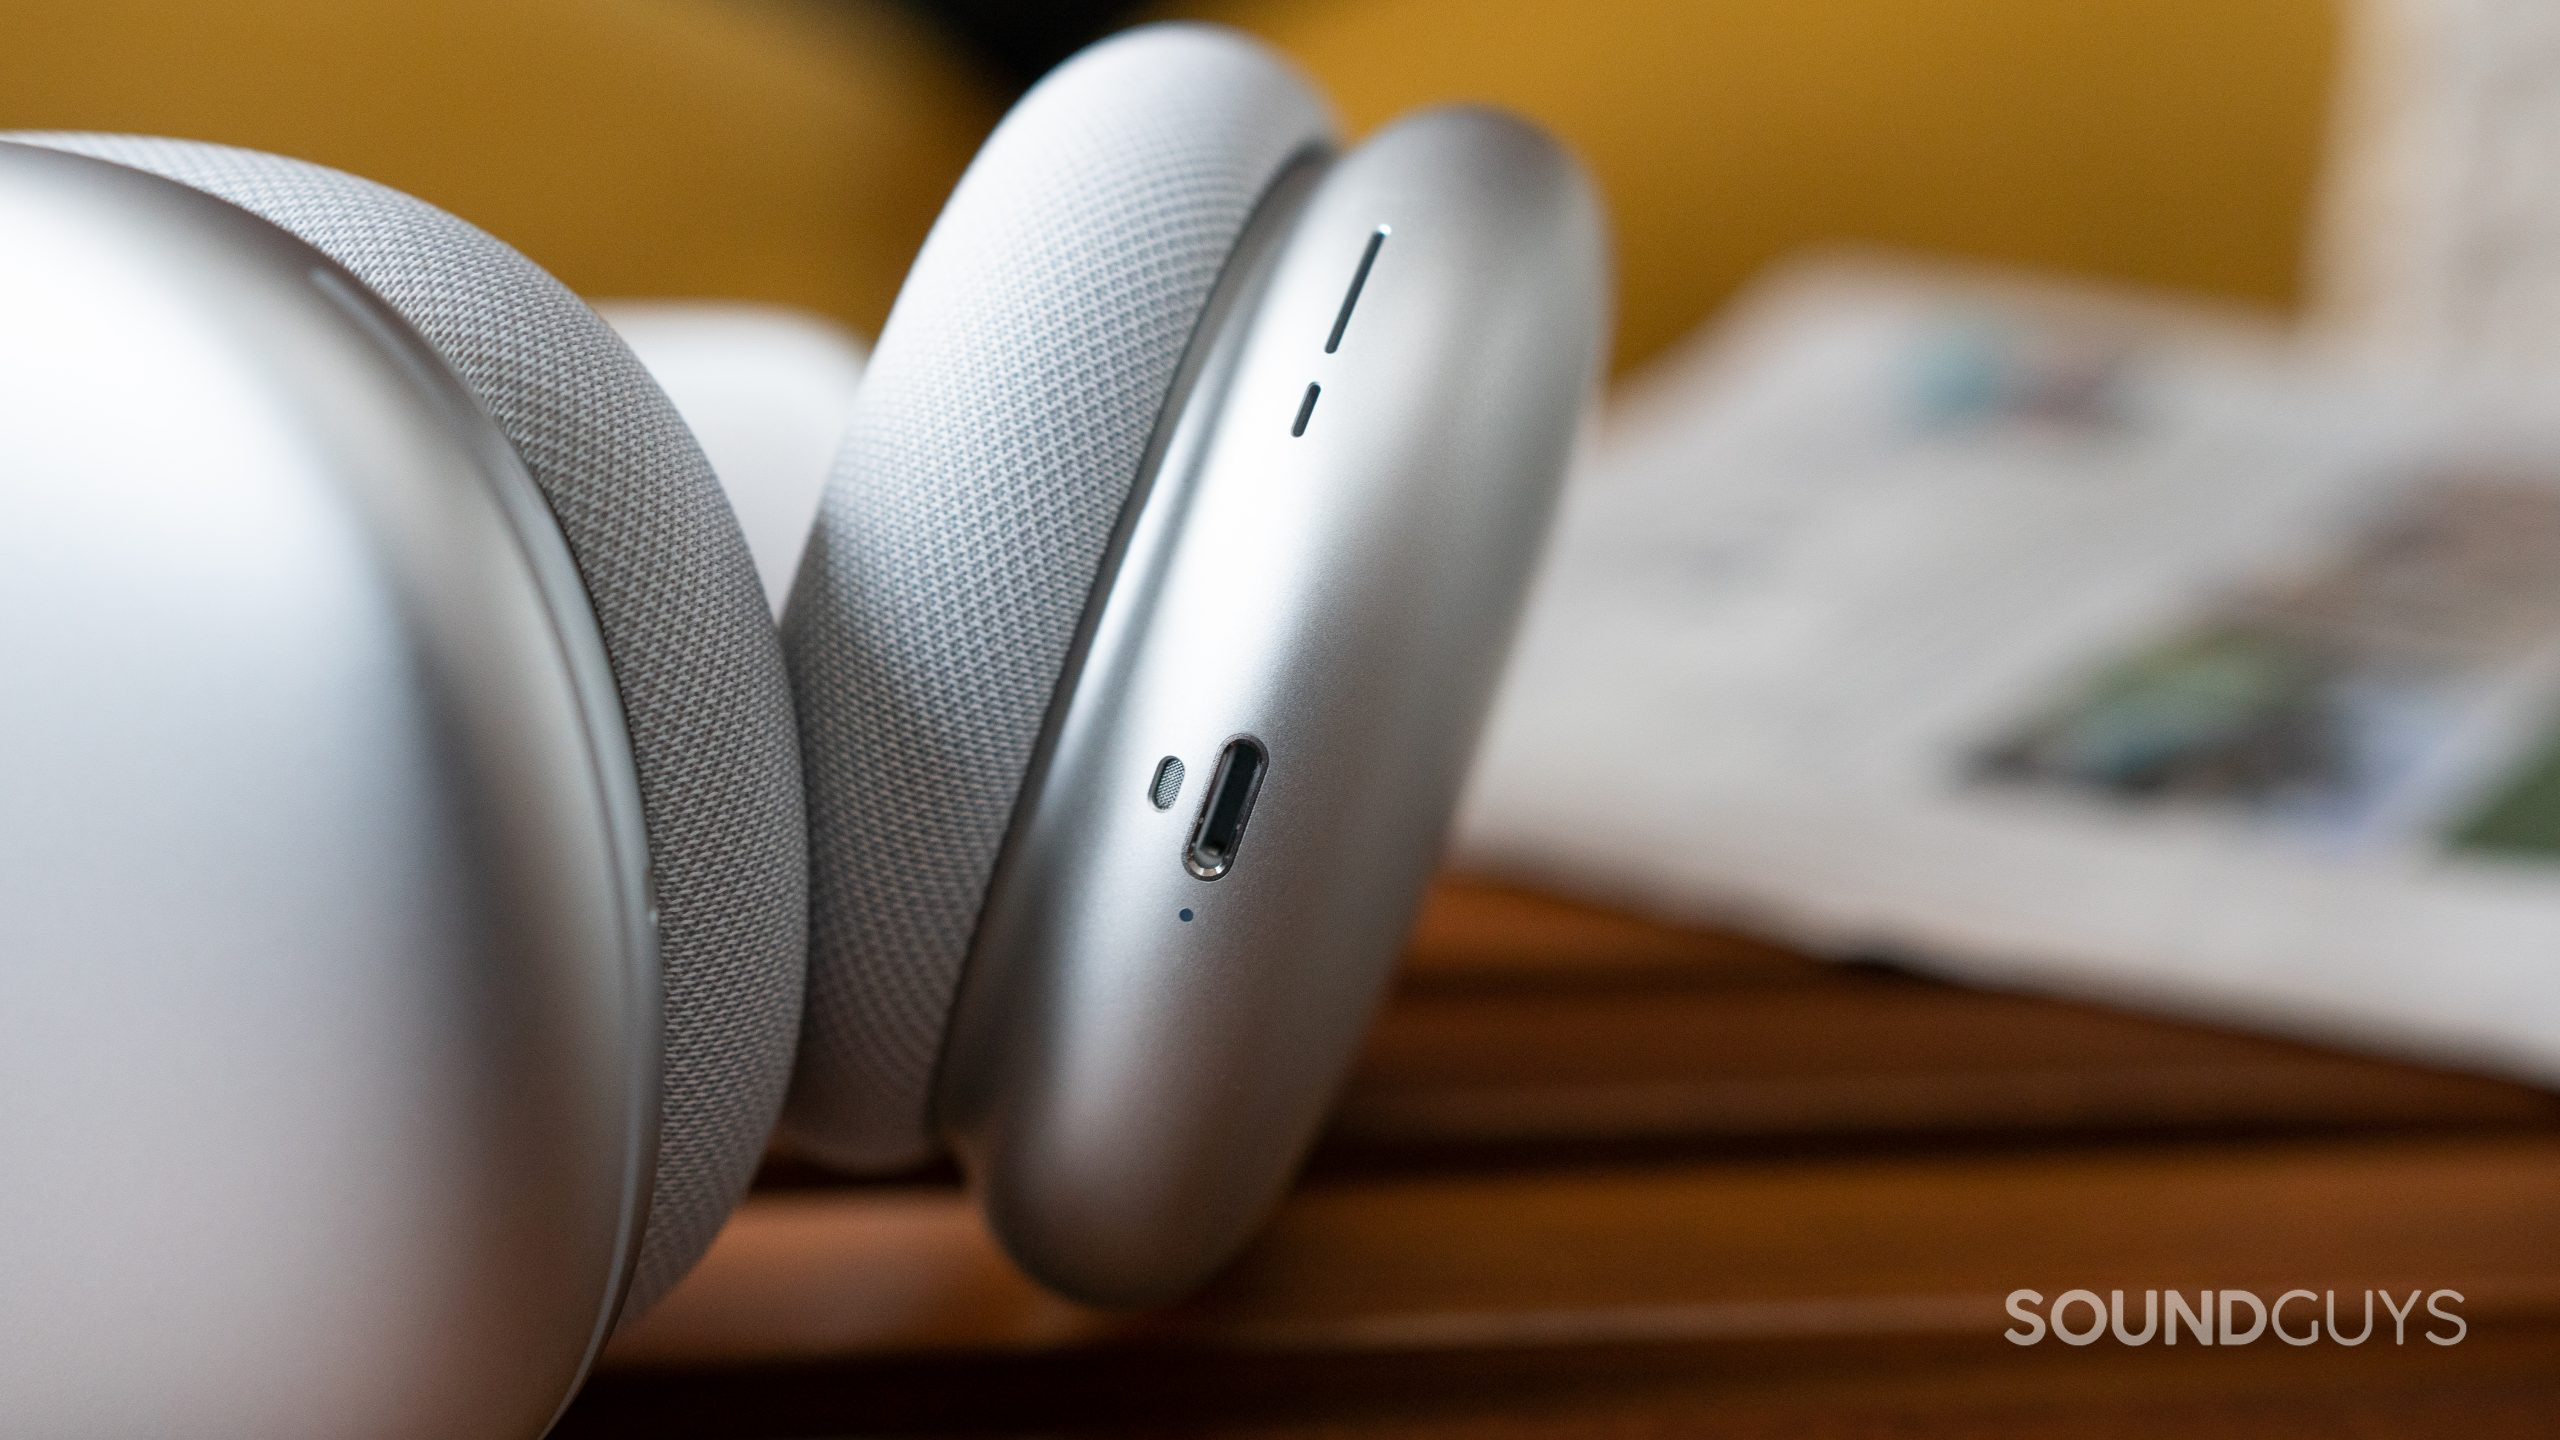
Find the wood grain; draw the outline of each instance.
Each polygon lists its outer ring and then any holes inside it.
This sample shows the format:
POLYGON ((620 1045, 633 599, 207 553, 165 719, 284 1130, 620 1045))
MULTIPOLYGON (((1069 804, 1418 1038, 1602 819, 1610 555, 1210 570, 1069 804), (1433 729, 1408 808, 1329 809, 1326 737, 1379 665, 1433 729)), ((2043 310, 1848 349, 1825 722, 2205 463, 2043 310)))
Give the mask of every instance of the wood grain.
POLYGON ((1441 890, 1319 1162, 1255 1247, 1205 1295, 1157 1315, 1103 1315, 1047 1296, 1011 1271, 950 1185, 790 1187, 754 1197, 691 1279, 620 1339, 563 1434, 771 1436, 900 1431, 1433 1436, 1747 1434, 2129 1434, 2171 1425, 2217 1434, 2396 1433, 2457 1423, 2469 1434, 2544 1434, 2560 1394, 2560 1111, 2529 1088, 2052 1002, 1979 994, 1475 885, 1441 890), (2337 1290, 2348 1326, 2366 1288, 2460 1290, 2464 1343, 2217 1347, 2009 1345, 2003 1295, 2115 1289, 2337 1290))
POLYGON ((1333 1144, 1420 1161, 1437 1149, 1670 1142, 1688 1150, 1745 1145, 1948 1143, 1967 1138, 2072 1139, 2171 1133, 2490 1128, 2560 1123, 2560 1101, 2525 1087, 2056 1001, 1975 991, 1879 969, 1814 961, 1738 937, 1684 932, 1537 896, 1478 885, 1446 884, 1425 913, 1399 993, 1384 1014, 1337 1117, 1333 1144))

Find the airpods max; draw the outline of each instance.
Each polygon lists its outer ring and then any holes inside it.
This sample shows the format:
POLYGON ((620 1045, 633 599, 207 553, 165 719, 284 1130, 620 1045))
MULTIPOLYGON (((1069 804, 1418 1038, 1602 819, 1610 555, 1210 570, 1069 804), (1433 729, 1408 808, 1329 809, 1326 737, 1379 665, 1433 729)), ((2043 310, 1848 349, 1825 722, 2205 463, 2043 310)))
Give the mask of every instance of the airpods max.
POLYGON ((778 628, 720 485, 673 406, 585 304, 498 240, 401 193, 295 160, 181 141, 64 133, 0 136, 0 1129, 0 1429, 16 1435, 537 1436, 611 1336, 698 1260, 772 1143, 847 1171, 891 1172, 955 1154, 1006 1251, 1044 1284, 1095 1304, 1145 1305, 1182 1295, 1232 1257, 1285 1187, 1349 1064, 1430 870, 1605 348, 1605 234, 1591 186, 1557 146, 1517 118, 1463 106, 1410 115, 1345 151, 1303 77, 1235 33, 1185 24, 1133 30, 1073 58, 1019 102, 958 184, 877 343, 778 628))

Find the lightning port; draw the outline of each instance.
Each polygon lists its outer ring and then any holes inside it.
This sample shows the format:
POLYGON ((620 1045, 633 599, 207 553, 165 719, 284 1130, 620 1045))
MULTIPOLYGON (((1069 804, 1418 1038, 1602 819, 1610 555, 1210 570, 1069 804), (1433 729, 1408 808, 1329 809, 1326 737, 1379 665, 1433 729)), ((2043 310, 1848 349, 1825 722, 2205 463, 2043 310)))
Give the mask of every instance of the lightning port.
POLYGON ((1268 766, 1267 755, 1260 742, 1242 735, 1228 742, 1219 758, 1184 855, 1184 865, 1197 879, 1216 880, 1231 869, 1251 811, 1268 766))

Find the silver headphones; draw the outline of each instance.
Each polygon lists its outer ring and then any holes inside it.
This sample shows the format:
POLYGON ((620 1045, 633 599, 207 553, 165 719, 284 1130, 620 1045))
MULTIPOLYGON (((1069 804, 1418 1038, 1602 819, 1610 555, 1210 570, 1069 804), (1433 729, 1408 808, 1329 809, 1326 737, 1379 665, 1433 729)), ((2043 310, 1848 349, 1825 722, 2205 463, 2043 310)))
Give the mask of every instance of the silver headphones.
POLYGON ((1137 29, 1070 60, 1007 116, 950 197, 879 341, 778 633, 717 480, 672 407, 594 313, 526 259, 450 215, 338 171, 213 145, 94 135, 13 135, 0 151, 0 1157, 0 1428, 17 1435, 532 1435, 550 1423, 608 1337, 698 1259, 774 1137, 827 1165, 881 1172, 956 1153, 1007 1251, 1045 1284, 1100 1304, 1149 1304, 1192 1288, 1231 1256, 1288 1181, 1350 1059, 1431 865, 1604 349, 1604 239, 1596 199, 1572 161, 1528 125, 1478 108, 1420 113, 1337 155, 1323 105, 1295 72, 1234 33, 1187 25, 1137 29))

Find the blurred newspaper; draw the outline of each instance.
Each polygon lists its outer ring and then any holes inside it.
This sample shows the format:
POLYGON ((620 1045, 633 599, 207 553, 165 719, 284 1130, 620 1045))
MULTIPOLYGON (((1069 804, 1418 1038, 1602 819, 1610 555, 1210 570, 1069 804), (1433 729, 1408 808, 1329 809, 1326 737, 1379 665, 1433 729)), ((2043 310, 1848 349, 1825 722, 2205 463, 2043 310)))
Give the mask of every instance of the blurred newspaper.
POLYGON ((2346 7, 2346 54, 2312 254, 2316 324, 2338 341, 2514 390, 2537 390, 2547 398, 2560 382, 2560 7, 2543 0, 2352 0, 2346 7))
POLYGON ((1886 956, 1976 980, 2095 995, 2546 1078, 2560 1078, 2560 438, 2434 388, 2305 353, 2269 323, 2155 300, 1875 261, 1834 260, 1781 275, 1701 341, 1627 387, 1576 486, 1484 748, 1459 839, 1464 861, 1685 918, 1754 924, 1829 953, 1886 956))

